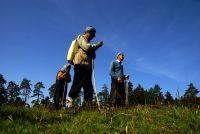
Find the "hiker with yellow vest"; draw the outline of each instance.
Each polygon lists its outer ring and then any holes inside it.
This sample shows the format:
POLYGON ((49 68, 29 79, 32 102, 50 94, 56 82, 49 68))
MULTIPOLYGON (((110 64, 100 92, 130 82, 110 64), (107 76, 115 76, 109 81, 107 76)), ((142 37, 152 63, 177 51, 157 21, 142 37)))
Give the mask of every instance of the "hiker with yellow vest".
POLYGON ((94 27, 90 26, 88 27, 86 27, 85 32, 83 35, 79 35, 72 43, 69 49, 67 57, 68 62, 74 65, 74 73, 73 82, 70 90, 69 93, 68 101, 69 101, 68 107, 70 108, 73 106, 73 102, 78 97, 82 87, 83 87, 84 91, 84 99, 86 102, 86 104, 90 104, 91 101, 92 103, 93 96, 94 90, 93 92, 92 77, 92 63, 95 57, 95 51, 104 44, 103 43, 102 41, 92 44, 89 42, 94 38, 96 33, 96 29, 94 27))

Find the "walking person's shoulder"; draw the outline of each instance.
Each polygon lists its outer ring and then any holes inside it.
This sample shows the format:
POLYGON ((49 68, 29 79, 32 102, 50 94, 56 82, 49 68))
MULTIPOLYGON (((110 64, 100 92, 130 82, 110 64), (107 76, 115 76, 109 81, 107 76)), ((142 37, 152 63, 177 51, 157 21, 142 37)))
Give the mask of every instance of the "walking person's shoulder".
POLYGON ((115 61, 113 59, 110 63, 111 65, 115 63, 115 61))
POLYGON ((118 64, 120 63, 116 60, 112 60, 114 61, 112 61, 110 62, 114 64, 118 64))
POLYGON ((76 40, 78 40, 79 41, 84 39, 82 35, 78 35, 76 38, 76 40))
POLYGON ((110 64, 110 66, 115 66, 116 65, 116 61, 112 60, 110 64))
POLYGON ((83 38, 82 35, 78 35, 74 40, 75 40, 79 43, 78 44, 82 42, 83 38))

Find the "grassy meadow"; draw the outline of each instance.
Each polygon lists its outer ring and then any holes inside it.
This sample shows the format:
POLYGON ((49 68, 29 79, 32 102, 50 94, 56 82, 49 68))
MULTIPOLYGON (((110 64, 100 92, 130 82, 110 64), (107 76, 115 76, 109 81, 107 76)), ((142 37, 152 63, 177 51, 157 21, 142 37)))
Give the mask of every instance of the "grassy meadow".
POLYGON ((104 110, 104 113, 99 113, 97 109, 89 110, 81 110, 75 114, 66 110, 54 111, 50 111, 44 108, 26 108, 22 107, 0 106, 0 134, 31 134, 29 133, 37 134, 68 134, 72 133, 83 134, 124 134, 159 134, 163 133, 176 134, 200 134, 200 110, 196 109, 190 109, 182 107, 175 107, 173 106, 169 107, 165 106, 161 107, 137 106, 128 108, 119 108, 113 111, 108 110, 104 110))

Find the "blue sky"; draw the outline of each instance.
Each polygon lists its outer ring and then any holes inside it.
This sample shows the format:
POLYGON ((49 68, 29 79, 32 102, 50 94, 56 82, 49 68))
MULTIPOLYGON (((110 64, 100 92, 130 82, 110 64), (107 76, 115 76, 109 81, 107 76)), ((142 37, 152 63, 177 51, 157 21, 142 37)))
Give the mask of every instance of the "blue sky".
MULTIPOLYGON (((98 92, 105 83, 110 89, 110 81, 109 70, 110 62, 115 59, 116 53, 120 51, 125 53, 124 67, 125 73, 131 75, 130 80, 135 88, 139 83, 146 89, 148 89, 156 84, 159 84, 164 94, 168 89, 175 98, 177 89, 179 89, 180 95, 183 95, 188 86, 192 82, 199 90, 200 86, 200 52, 200 0, 106 0, 41 0, 0 0, 0 46, 1 50, 0 55, 1 59, 0 68, 0 72, 8 82, 12 80, 19 84, 24 77, 30 79, 33 85, 37 82, 43 82, 46 88, 44 90, 45 95, 48 95, 48 88, 54 83, 57 72, 66 62, 66 56, 70 43, 78 35, 83 33, 86 26, 90 25, 94 26, 97 30, 96 38, 91 42, 104 41, 104 46, 97 51, 97 57, 95 61, 95 72, 98 92)), ((72 86, 69 83, 69 88, 72 86)), ((73 69, 71 73, 73 76, 73 69)))

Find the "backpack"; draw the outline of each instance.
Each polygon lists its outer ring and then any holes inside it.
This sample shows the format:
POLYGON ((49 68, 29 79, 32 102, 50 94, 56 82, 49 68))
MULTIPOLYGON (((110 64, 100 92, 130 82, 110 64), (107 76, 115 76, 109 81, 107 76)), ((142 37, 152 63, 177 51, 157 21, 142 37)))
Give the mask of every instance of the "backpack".
POLYGON ((78 42, 76 38, 75 40, 73 40, 68 51, 67 58, 68 61, 73 62, 75 57, 75 55, 78 49, 78 45, 79 47, 78 42))

